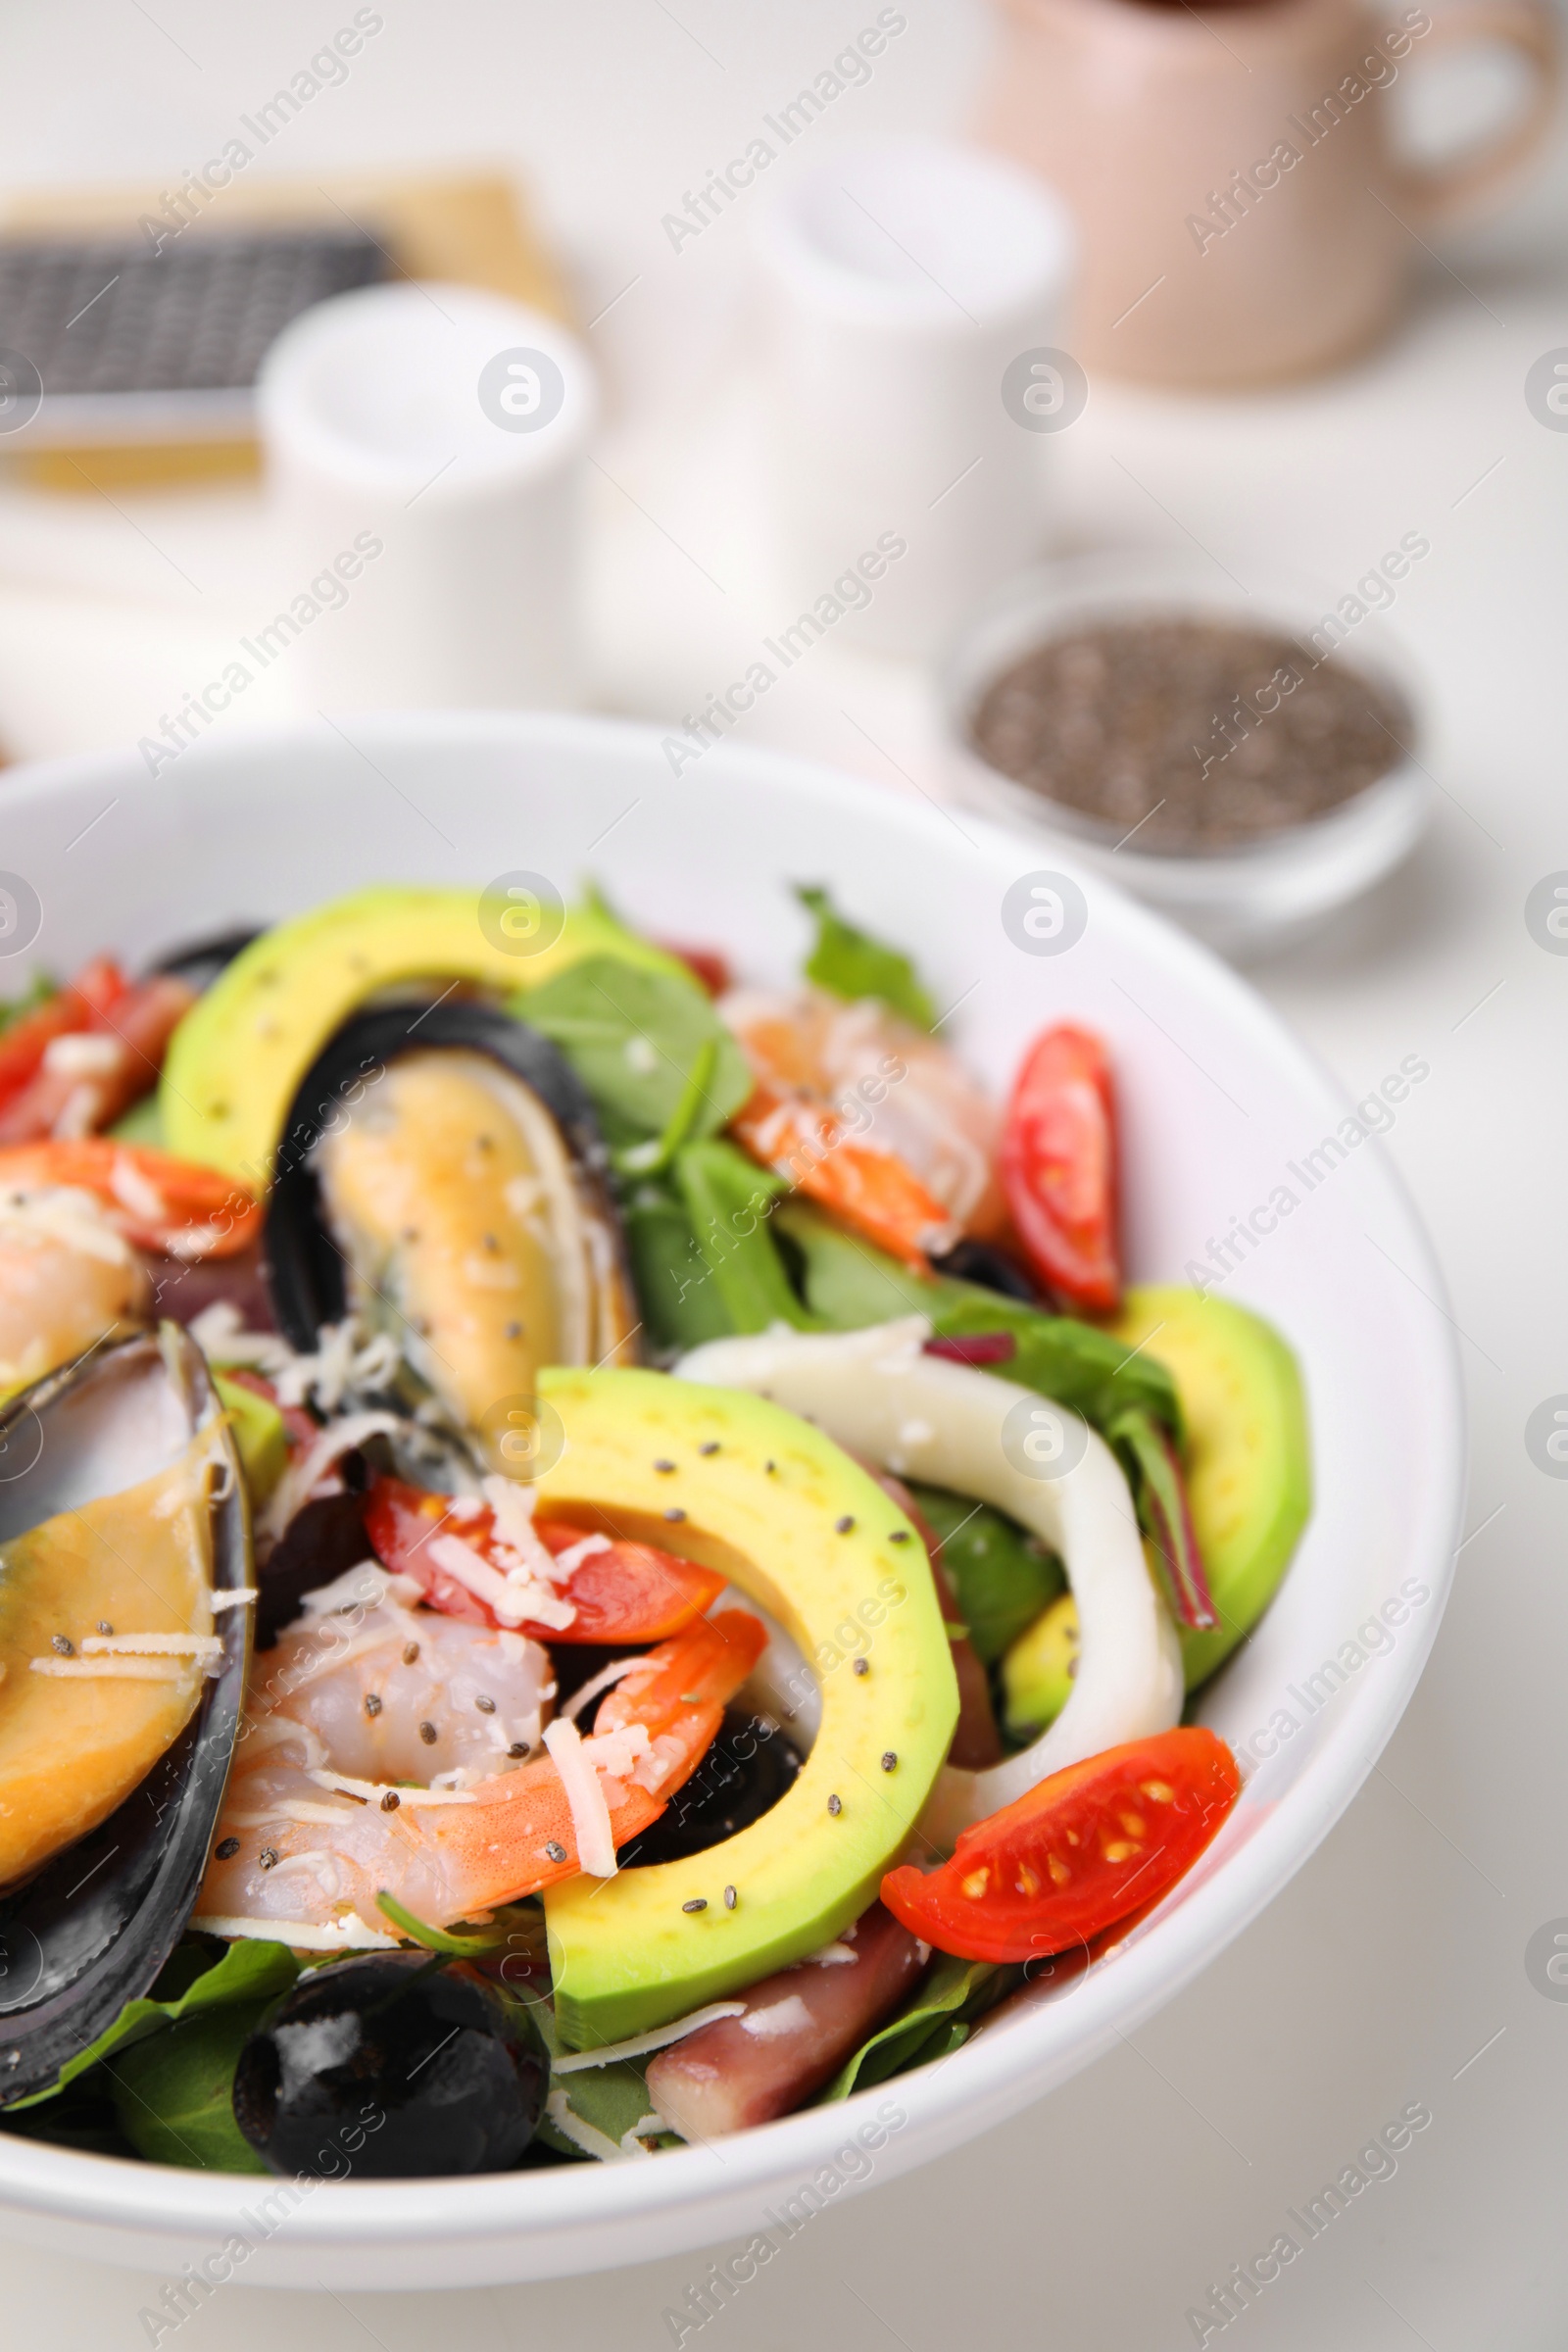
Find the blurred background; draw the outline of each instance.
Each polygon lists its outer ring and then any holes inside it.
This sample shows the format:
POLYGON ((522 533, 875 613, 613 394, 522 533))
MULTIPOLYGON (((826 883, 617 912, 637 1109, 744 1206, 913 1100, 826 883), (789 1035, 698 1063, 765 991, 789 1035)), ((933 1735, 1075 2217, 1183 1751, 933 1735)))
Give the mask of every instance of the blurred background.
MULTIPOLYGON (((1426 2099, 1436 2128, 1241 2326, 1256 2344, 1560 2343, 1563 2013, 1525 1978, 1526 1940, 1568 1902, 1550 1791, 1561 1787, 1561 1494, 1525 1457, 1528 1413, 1564 1386, 1560 964, 1525 902, 1568 864, 1561 774, 1568 162, 1545 5, 1138 0, 685 0, 275 2, 265 13, 168 0, 80 0, 0 17, 0 741, 18 760, 134 739, 154 771, 198 732, 383 701, 573 703, 660 721, 673 768, 713 736, 806 752, 903 791, 1006 809, 1131 868, 1109 804, 1081 824, 976 746, 982 692, 1061 621, 1134 608, 1270 622, 1304 644, 1334 614, 1344 662, 1395 698, 1396 740, 1301 904, 1298 843, 1271 899, 1220 872, 1191 918, 1253 970, 1353 1094, 1419 1050, 1435 1075, 1387 1145, 1437 1238, 1474 1388, 1472 1528, 1436 1658, 1396 1742, 1329 1844, 1249 1935, 1123 2051, 980 2145, 830 2216, 726 2329, 759 2350, 867 2339, 920 2351, 981 2327, 1088 2348, 1190 2343, 1186 2312, 1405 2100, 1426 2099), (244 233, 266 248, 200 282, 146 275, 244 233), (860 590, 835 587, 885 533, 905 544, 860 590), (331 567, 363 527, 382 548, 354 574, 331 567), (270 341, 306 293, 350 290, 270 341)), ((460 2327, 485 2344, 655 2345, 691 2264, 456 2298, 223 2298, 191 2326, 212 2343, 416 2346, 460 2327)), ((138 2342, 139 2280, 0 2255, 20 2342, 138 2342)), ((1182 843, 1128 876, 1167 906, 1182 843)), ((1270 740, 1250 706, 1210 749, 1270 740)))

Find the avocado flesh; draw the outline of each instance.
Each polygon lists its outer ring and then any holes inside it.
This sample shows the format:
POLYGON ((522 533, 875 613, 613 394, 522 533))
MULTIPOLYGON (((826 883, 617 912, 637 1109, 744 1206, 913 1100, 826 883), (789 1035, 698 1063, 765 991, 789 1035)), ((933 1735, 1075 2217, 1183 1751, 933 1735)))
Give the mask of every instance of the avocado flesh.
POLYGON ((628 932, 598 903, 569 908, 558 939, 528 956, 493 946, 479 922, 479 894, 470 890, 381 885, 353 894, 275 926, 236 956, 176 1028, 171 1044, 157 1101, 167 1146, 176 1156, 222 1168, 263 1193, 297 1089, 321 1048, 358 1006, 378 990, 416 981, 461 981, 507 994, 531 987, 590 954, 608 954, 663 970, 681 971, 675 960, 628 932))
POLYGON ((957 1691, 936 1592, 913 1531, 873 1481, 820 1432, 789 1412, 742 1391, 711 1389, 650 1372, 550 1370, 541 1375, 540 1394, 563 1423, 564 1449, 537 1483, 541 1512, 659 1544, 722 1572, 771 1613, 810 1659, 822 1690, 821 1729, 797 1780, 773 1809, 735 1837, 688 1861, 560 1883, 545 1894, 558 2031, 573 2049, 634 2035, 729 1994, 831 1941, 875 1899, 883 1873, 905 1845, 945 1758, 957 1718, 957 1691))
POLYGON ((1311 1510, 1310 1440, 1299 1373, 1294 1354, 1265 1320, 1228 1300, 1177 1286, 1130 1290, 1118 1319, 1106 1327, 1129 1349, 1137 1348, 1168 1368, 1177 1386, 1186 1432, 1184 1469, 1193 1521, 1220 1624, 1210 1632, 1182 1632, 1186 1687, 1192 1690, 1207 1679, 1258 1621, 1284 1575, 1311 1510))

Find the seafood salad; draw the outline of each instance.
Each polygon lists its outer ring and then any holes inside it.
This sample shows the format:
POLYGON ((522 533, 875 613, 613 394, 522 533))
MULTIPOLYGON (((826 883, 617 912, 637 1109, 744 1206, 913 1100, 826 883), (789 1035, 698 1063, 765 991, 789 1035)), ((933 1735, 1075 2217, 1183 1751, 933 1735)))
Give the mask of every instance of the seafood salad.
POLYGON ((798 892, 811 934, 797 982, 762 987, 709 950, 645 936, 591 890, 551 928, 459 889, 387 885, 176 954, 135 978, 106 956, 0 1012, 0 2130, 109 2157, 239 2172, 383 2179, 653 2159, 940 2061, 1097 1963, 1178 1885, 1236 1803, 1236 1759, 1185 1707, 1269 1605, 1310 1510, 1308 1441, 1296 1360, 1278 1333, 1229 1299, 1122 1278, 1116 1079, 1106 1042, 1061 1010, 996 1101, 949 1044, 914 964, 813 888, 798 892))

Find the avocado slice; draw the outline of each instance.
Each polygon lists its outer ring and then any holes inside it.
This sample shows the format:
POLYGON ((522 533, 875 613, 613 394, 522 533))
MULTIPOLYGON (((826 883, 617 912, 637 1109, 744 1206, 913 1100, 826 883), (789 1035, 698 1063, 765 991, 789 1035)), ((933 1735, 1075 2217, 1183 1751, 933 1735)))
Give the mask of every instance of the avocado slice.
POLYGON ((563 1450, 537 1482, 541 1510, 671 1547, 725 1574, 772 1613, 811 1660, 823 1696, 820 1733, 797 1780, 772 1810, 731 1839, 688 1861, 626 1871, 608 1882, 578 1877, 547 1890, 546 1911, 559 2035, 573 2049, 637 2034, 748 1984, 831 1941, 875 1898, 883 1873, 906 1844, 946 1755, 957 1718, 957 1691, 939 1603, 913 1530, 872 1480, 816 1428, 750 1393, 706 1387, 643 1370, 546 1370, 540 1396, 561 1419, 563 1450))
POLYGON ((1213 1631, 1182 1633, 1186 1687, 1192 1690, 1207 1679, 1256 1623, 1277 1589, 1311 1511, 1310 1440, 1299 1373, 1292 1350, 1264 1319, 1228 1300, 1177 1286, 1130 1290, 1118 1319, 1106 1328, 1118 1342, 1167 1367, 1177 1386, 1185 1428, 1184 1468, 1193 1520, 1220 1623, 1213 1631))
POLYGON ((215 1391, 228 1417, 253 1509, 260 1510, 270 1498, 287 1467, 288 1448, 285 1425, 279 1408, 263 1396, 214 1369, 212 1376, 215 1391))
POLYGON ((1079 1633, 1076 1604, 1070 1592, 1059 1595, 1008 1648, 1002 1669, 1004 1703, 1004 1728, 1009 1738, 1020 1742, 1030 1742, 1060 1714, 1070 1694, 1078 1658, 1079 1633))
POLYGON ((588 955, 612 954, 627 961, 678 974, 685 967, 631 932, 598 900, 566 909, 560 937, 527 956, 494 945, 479 921, 481 893, 456 889, 380 884, 329 903, 267 931, 232 960, 175 1029, 157 1099, 167 1147, 175 1155, 224 1169, 264 1192, 296 1090, 322 1046, 357 1006, 378 990, 415 980, 465 981, 508 995, 534 986, 588 955))

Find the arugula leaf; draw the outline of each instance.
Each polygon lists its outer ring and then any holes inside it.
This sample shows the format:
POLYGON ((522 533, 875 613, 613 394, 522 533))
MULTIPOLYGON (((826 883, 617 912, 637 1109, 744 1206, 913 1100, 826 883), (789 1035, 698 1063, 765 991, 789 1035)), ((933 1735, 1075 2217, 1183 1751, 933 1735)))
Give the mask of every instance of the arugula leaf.
POLYGON ((849 924, 836 911, 825 888, 799 885, 796 896, 817 921, 816 942, 804 966, 805 976, 826 991, 850 1002, 875 997, 917 1027, 930 1032, 935 1026, 935 1005, 919 981, 910 958, 849 924))
POLYGON ((968 1961, 938 1954, 925 1980, 898 2014, 862 2043, 824 2091, 818 2103, 836 2101, 959 2045, 952 2036, 952 2028, 962 2027, 965 2035, 969 2022, 997 2001, 1022 1972, 994 1963, 968 1961))
POLYGON ((942 1542, 942 1563, 954 1585, 972 1646, 984 1665, 992 1665, 1065 1589, 1064 1571, 1054 1555, 1003 1512, 943 1489, 906 1481, 921 1511, 942 1542))
POLYGON ((53 2086, 13 2103, 12 2112, 20 2112, 50 2099, 93 2065, 190 2015, 234 2003, 266 2003, 288 1989, 300 1972, 300 1964, 286 1945, 264 1939, 241 1939, 226 1946, 220 1957, 191 1974, 204 1949, 210 1952, 209 1940, 190 1939, 176 1950, 160 1978, 153 1996, 128 2002, 110 2028, 64 2065, 53 2086))
POLYGON ((617 1137, 662 1138, 681 1110, 687 1135, 708 1136, 723 1126, 752 1093, 754 1081, 743 1052, 695 978, 639 967, 613 956, 596 955, 582 959, 512 1002, 511 1010, 553 1042, 575 1070, 617 1137), (712 1065, 694 1104, 683 1101, 705 1048, 712 1065))
POLYGON ((105 2065, 114 2086, 114 2108, 123 2136, 143 2159, 181 2167, 255 2174, 269 2169, 240 2132, 232 2111, 232 2079, 242 2047, 271 2003, 268 1998, 200 2008, 122 2051, 105 2065))

